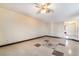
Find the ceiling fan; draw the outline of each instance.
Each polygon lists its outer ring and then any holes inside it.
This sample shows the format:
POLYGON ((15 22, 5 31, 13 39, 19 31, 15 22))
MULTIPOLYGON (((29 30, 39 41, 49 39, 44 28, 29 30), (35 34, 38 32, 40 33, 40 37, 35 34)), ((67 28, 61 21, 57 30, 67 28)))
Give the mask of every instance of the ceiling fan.
POLYGON ((37 14, 38 13, 47 13, 54 12, 54 10, 50 8, 51 3, 34 3, 36 8, 38 8, 37 14))

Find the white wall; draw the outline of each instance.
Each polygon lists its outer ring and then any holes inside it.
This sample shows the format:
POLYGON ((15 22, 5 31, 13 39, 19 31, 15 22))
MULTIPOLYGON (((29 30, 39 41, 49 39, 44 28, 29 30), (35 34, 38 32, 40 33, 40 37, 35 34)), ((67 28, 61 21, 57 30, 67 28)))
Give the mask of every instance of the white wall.
POLYGON ((23 15, 19 13, 14 12, 3 8, 0 8, 0 45, 4 45, 5 44, 19 41, 24 40, 25 40, 36 37, 41 36, 48 34, 48 27, 47 29, 48 25, 48 24, 36 19, 32 17, 23 15))
POLYGON ((51 22, 50 27, 51 25, 50 35, 53 36, 64 37, 64 23, 62 22, 51 22))
MULTIPOLYGON (((50 34, 52 36, 54 36, 66 38, 66 35, 63 33, 65 32, 64 27, 64 22, 51 22, 50 27, 51 25, 50 29, 51 27, 50 34)), ((70 38, 79 40, 77 35, 78 35, 79 30, 78 32, 79 28, 77 21, 76 22, 75 24, 68 24, 67 22, 66 27, 67 25, 66 29, 67 27, 66 33, 67 31, 67 36, 70 38)), ((65 21, 68 22, 72 22, 72 20, 70 21, 65 21)), ((75 22, 74 20, 73 22, 75 22)))
MULTIPOLYGON (((25 40, 32 38, 41 36, 46 35, 56 36, 60 37, 64 37, 64 22, 56 22, 46 23, 44 22, 29 16, 26 16, 16 12, 12 11, 2 8, 0 8, 0 45, 2 45, 14 42, 25 40)), ((79 25, 78 27, 78 36, 79 34, 79 25)))
POLYGON ((78 23, 77 21, 77 30, 78 28, 77 33, 77 37, 79 41, 79 19, 77 19, 78 23))

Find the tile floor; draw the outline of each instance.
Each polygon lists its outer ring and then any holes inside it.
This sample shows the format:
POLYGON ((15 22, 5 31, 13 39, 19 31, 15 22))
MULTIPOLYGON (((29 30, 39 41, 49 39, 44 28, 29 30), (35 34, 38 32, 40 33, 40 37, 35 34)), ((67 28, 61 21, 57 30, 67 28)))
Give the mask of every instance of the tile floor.
POLYGON ((70 40, 55 38, 48 37, 45 37, 41 38, 33 40, 20 43, 8 46, 2 47, 0 47, 0 56, 79 56, 79 42, 74 41, 70 40))

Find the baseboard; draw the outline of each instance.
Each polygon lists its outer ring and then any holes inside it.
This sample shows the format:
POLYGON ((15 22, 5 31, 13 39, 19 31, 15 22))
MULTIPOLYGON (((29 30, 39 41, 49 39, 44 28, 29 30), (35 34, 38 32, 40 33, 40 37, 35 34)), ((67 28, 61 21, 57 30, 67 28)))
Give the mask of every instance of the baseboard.
POLYGON ((46 35, 45 34, 46 37, 57 38, 62 38, 60 37, 54 36, 46 35))
POLYGON ((29 39, 16 42, 5 44, 0 46, 1 47, 7 46, 20 43, 23 42, 29 41, 37 39, 44 37, 46 37, 46 35, 42 36, 29 39))
POLYGON ((67 38, 58 37, 56 36, 45 35, 43 36, 37 37, 25 40, 20 41, 7 44, 1 45, 0 47, 9 46, 10 45, 17 44, 23 42, 29 41, 41 38, 46 37, 57 38, 63 39, 72 40, 78 42, 79 42, 78 40, 67 38))
POLYGON ((78 40, 70 38, 66 38, 55 36, 45 35, 46 37, 57 38, 63 39, 72 40, 78 42, 79 42, 78 40))

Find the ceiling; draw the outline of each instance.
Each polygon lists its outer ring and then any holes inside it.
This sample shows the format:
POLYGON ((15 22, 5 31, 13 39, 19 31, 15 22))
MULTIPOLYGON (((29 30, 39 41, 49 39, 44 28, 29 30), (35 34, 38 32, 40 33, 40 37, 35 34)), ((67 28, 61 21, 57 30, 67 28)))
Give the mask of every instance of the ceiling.
POLYGON ((48 22, 55 21, 53 22, 58 22, 63 21, 70 20, 74 17, 78 17, 79 15, 79 4, 77 3, 52 3, 51 5, 51 9, 55 9, 53 10, 55 11, 47 14, 41 14, 39 13, 38 15, 37 11, 38 11, 34 4, 32 3, 0 3, 0 7, 8 9, 14 11, 18 12, 25 15, 31 16, 40 20, 48 22))

